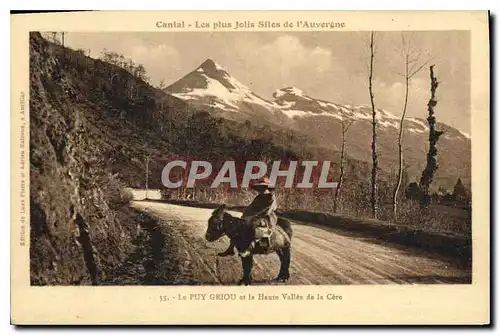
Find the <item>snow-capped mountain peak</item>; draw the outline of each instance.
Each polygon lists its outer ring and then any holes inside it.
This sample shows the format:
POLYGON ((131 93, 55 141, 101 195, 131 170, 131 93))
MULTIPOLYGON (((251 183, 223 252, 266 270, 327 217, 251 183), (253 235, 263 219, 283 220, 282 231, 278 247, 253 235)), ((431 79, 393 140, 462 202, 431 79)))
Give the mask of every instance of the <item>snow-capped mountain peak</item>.
POLYGON ((193 71, 188 74, 173 84, 167 87, 165 91, 181 99, 188 101, 193 104, 209 106, 226 115, 238 113, 249 114, 257 114, 264 118, 272 116, 276 110, 274 104, 261 97, 256 94, 249 88, 230 75, 225 68, 211 59, 207 59, 193 71))

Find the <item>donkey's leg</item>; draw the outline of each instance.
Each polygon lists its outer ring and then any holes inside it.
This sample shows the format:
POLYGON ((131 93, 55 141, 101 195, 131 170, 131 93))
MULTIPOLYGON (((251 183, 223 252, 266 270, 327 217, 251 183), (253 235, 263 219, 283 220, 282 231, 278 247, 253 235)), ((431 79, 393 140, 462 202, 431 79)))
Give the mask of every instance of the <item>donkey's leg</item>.
POLYGON ((253 257, 251 254, 250 256, 244 257, 241 258, 242 262, 243 270, 243 277, 240 281, 240 284, 244 284, 247 285, 251 284, 252 278, 251 274, 253 263, 253 257))
POLYGON ((282 263, 283 269, 283 274, 282 279, 285 281, 289 279, 290 277, 289 268, 291 260, 291 248, 290 246, 282 249, 283 255, 283 259, 282 263))
POLYGON ((280 260, 280 270, 278 276, 276 277, 276 281, 278 281, 282 280, 283 277, 285 272, 284 263, 284 258, 283 249, 279 248, 281 249, 277 249, 276 252, 280 260))
POLYGON ((226 250, 224 252, 218 253, 218 256, 224 257, 226 256, 230 256, 234 255, 234 250, 235 246, 232 240, 230 240, 230 244, 226 250))
POLYGON ((248 271, 248 257, 240 257, 241 259, 243 275, 242 279, 239 282, 240 286, 242 284, 244 284, 245 280, 246 274, 248 271))

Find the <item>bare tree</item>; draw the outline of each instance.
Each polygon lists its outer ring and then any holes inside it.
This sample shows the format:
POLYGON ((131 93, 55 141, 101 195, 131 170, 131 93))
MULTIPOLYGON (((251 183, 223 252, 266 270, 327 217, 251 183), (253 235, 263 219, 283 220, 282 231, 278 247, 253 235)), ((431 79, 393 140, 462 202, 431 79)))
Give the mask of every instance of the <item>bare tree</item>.
POLYGON ((163 79, 159 82, 158 89, 163 90, 166 88, 165 80, 163 79))
POLYGON ((346 121, 342 120, 341 125, 341 149, 340 170, 340 174, 339 178, 335 192, 334 199, 334 213, 337 213, 339 205, 341 198, 341 193, 343 184, 345 167, 344 169, 346 151, 345 146, 346 138, 346 134, 350 127, 354 121, 350 120, 346 121))
POLYGON ((430 65, 430 72, 431 88, 430 86, 431 96, 427 104, 428 108, 428 115, 427 119, 429 126, 429 147, 427 155, 427 163, 425 168, 422 173, 419 185, 421 193, 421 198, 420 202, 421 208, 426 208, 430 202, 430 185, 433 180, 435 172, 438 168, 437 163, 437 143, 440 137, 444 132, 436 130, 435 125, 436 122, 434 109, 437 104, 436 94, 435 94, 439 83, 437 79, 434 75, 434 65, 430 65))
POLYGON ((370 37, 370 57, 369 80, 369 90, 372 112, 372 142, 371 146, 372 152, 372 160, 371 183, 371 212, 373 218, 377 218, 378 211, 377 186, 377 177, 378 161, 376 149, 376 127, 377 123, 373 89, 372 85, 373 75, 374 49, 374 33, 372 30, 370 37))
POLYGON ((397 181, 394 189, 392 203, 393 214, 396 218, 398 206, 398 194, 402 183, 403 167, 403 146, 404 122, 407 110, 410 86, 412 77, 416 75, 428 61, 420 62, 420 55, 412 48, 411 41, 412 43, 411 37, 406 40, 404 34, 401 35, 402 43, 402 54, 404 62, 404 73, 401 75, 404 77, 405 87, 404 104, 399 126, 398 141, 398 156, 399 160, 397 181))
POLYGON ((65 32, 61 32, 61 43, 64 48, 65 45, 65 32))

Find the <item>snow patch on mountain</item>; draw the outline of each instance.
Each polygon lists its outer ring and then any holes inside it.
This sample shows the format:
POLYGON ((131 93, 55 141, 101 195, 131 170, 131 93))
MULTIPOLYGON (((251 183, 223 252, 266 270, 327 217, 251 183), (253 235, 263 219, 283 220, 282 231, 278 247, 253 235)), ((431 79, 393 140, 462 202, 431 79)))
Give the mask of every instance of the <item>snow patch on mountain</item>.
POLYGON ((313 100, 313 99, 304 94, 304 92, 296 87, 292 86, 288 87, 287 87, 276 90, 272 96, 276 99, 282 98, 281 97, 289 95, 290 96, 300 97, 300 98, 308 100, 313 100))
POLYGON ((187 100, 191 100, 206 97, 211 97, 215 98, 223 103, 235 108, 238 106, 233 103, 240 98, 240 95, 227 89, 227 88, 218 81, 211 78, 205 74, 201 74, 206 82, 206 88, 201 88, 189 89, 184 92, 180 93, 171 93, 176 97, 187 100))
POLYGON ((318 103, 321 107, 326 108, 333 107, 333 104, 324 102, 322 101, 318 101, 318 103))
POLYGON ((304 96, 304 95, 303 91, 293 86, 289 87, 287 87, 279 89, 275 92, 276 96, 274 97, 279 97, 286 94, 290 94, 298 96, 304 96))
POLYGON ((284 110, 283 113, 284 113, 291 118, 296 117, 301 117, 309 115, 312 115, 313 113, 301 110, 287 109, 289 110, 284 110))
POLYGON ((264 110, 268 110, 272 113, 276 108, 275 104, 268 101, 260 97, 254 93, 247 87, 231 76, 228 73, 223 67, 212 60, 208 59, 198 67, 198 68, 167 88, 168 92, 178 98, 190 101, 198 101, 223 110, 228 109, 232 111, 238 110, 241 105, 247 103, 262 106, 264 110))
MULTIPOLYGON (((215 101, 209 104, 212 107, 222 109, 227 109, 228 106, 219 102, 215 101)), ((237 107, 234 107, 234 110, 238 111, 237 107)))
POLYGON ((419 132, 424 132, 429 130, 428 126, 421 120, 416 118, 408 118, 407 120, 422 127, 422 129, 418 129, 421 131, 419 132))
POLYGON ((288 109, 289 109, 295 106, 297 102, 293 101, 281 101, 276 103, 278 104, 277 108, 288 109))
POLYGON ((379 120, 377 124, 384 127, 392 127, 398 129, 399 129, 399 124, 396 122, 387 121, 383 120, 379 120))
POLYGON ((215 62, 214 61, 215 68, 216 70, 221 71, 227 72, 221 65, 215 62))
POLYGON ((324 116, 333 117, 342 120, 342 118, 340 115, 329 113, 324 112, 322 113, 314 113, 310 111, 297 110, 291 109, 287 109, 289 110, 284 110, 282 111, 283 113, 291 118, 298 117, 303 117, 320 116, 324 116))
POLYGON ((384 117, 382 118, 395 119, 400 119, 400 117, 396 116, 393 114, 385 110, 381 109, 377 109, 377 113, 378 115, 384 117))
POLYGON ((273 94, 274 99, 275 98, 279 98, 287 94, 286 93, 286 92, 281 89, 276 90, 273 94))
POLYGON ((367 113, 361 113, 359 108, 357 112, 355 109, 348 109, 342 108, 342 111, 349 115, 354 119, 372 119, 372 116, 367 113))
POLYGON ((468 139, 472 139, 471 138, 470 134, 464 132, 460 130, 457 131, 466 138, 468 139))
MULTIPOLYGON (((207 76, 214 78, 217 81, 229 91, 230 95, 230 99, 233 104, 240 101, 244 101, 250 103, 262 105, 268 108, 274 107, 274 104, 256 95, 253 91, 233 77, 229 75, 225 68, 213 61, 209 60, 203 64, 210 64, 207 66, 213 67, 215 70, 211 77, 209 72, 207 76)), ((202 67, 204 66, 202 63, 202 67)))

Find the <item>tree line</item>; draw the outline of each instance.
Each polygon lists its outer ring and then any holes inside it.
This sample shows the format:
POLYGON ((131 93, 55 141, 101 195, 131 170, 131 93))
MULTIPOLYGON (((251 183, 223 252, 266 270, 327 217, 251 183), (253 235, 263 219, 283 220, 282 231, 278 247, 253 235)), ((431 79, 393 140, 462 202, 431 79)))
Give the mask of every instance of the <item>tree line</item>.
MULTIPOLYGON (((427 120, 429 127, 428 141, 429 143, 425 166, 421 174, 419 183, 411 183, 406 193, 407 198, 418 201, 421 209, 426 209, 431 202, 446 202, 444 199, 466 206, 470 206, 470 193, 465 188, 459 178, 452 194, 440 192, 431 195, 431 185, 438 167, 437 160, 437 144, 444 131, 437 129, 435 111, 438 101, 436 95, 439 82, 435 74, 434 65, 429 65, 430 96, 427 106, 427 120)), ((428 64, 428 60, 422 60, 417 50, 413 48, 411 37, 407 37, 403 32, 401 38, 401 53, 403 57, 404 72, 400 73, 403 77, 405 90, 401 117, 399 121, 398 142, 398 171, 392 197, 392 214, 395 219, 398 213, 398 206, 403 176, 403 157, 404 150, 403 141, 405 116, 407 111, 411 79, 428 64)), ((372 113, 372 135, 371 150, 372 154, 370 194, 370 202, 371 216, 376 219, 379 215, 379 193, 377 141, 377 110, 375 106, 375 95, 373 89, 375 49, 375 32, 371 32, 369 40, 369 63, 368 88, 372 113)), ((347 129, 342 121, 341 144, 341 157, 346 156, 345 140, 347 129)), ((342 183, 339 183, 335 195, 336 203, 341 191, 342 183)), ((341 160, 341 175, 343 180, 343 160, 341 160)), ((334 206, 336 212, 337 206, 334 206)))
POLYGON ((146 70, 143 64, 137 63, 134 60, 116 52, 110 51, 105 48, 104 47, 99 58, 101 60, 119 67, 125 70, 134 76, 145 82, 149 83, 150 79, 147 75, 146 70))

